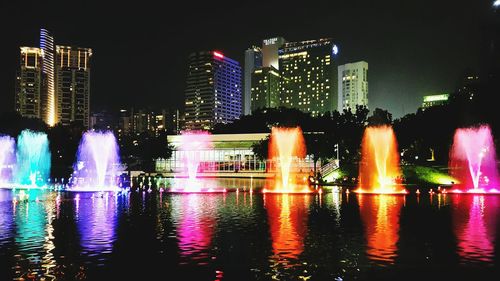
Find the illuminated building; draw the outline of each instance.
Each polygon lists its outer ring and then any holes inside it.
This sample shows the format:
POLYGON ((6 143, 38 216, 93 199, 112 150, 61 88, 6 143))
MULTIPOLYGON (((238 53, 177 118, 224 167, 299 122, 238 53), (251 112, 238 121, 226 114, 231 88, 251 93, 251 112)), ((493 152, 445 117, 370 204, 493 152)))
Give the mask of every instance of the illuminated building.
POLYGON ((262 67, 262 53, 260 47, 255 47, 250 48, 245 51, 244 79, 244 93, 242 97, 243 114, 247 115, 251 114, 251 103, 252 75, 254 70, 262 67))
POLYGON ((262 66, 265 67, 274 67, 274 68, 279 70, 279 49, 284 45, 286 41, 284 38, 280 37, 273 37, 275 38, 264 39, 262 45, 262 66))
POLYGON ((48 30, 40 29, 40 48, 26 47, 21 47, 21 59, 17 77, 15 98, 16 102, 16 111, 24 116, 42 119, 47 125, 52 126, 58 123, 68 125, 72 122, 81 122, 83 126, 89 127, 90 115, 89 101, 90 91, 90 58, 92 54, 91 49, 74 47, 56 46, 54 38, 48 30))
POLYGON ((256 110, 260 108, 274 108, 279 106, 279 80, 280 76, 277 69, 271 66, 272 67, 265 67, 255 70, 252 75, 252 94, 251 107, 252 111, 256 110))
POLYGON ((326 112, 332 111, 337 109, 337 70, 335 59, 338 49, 331 39, 320 39, 298 42, 287 42, 279 49, 279 68, 281 76, 280 89, 280 105, 282 106, 299 109, 304 112, 309 112, 313 116, 319 116, 326 112))
POLYGON ((357 105, 368 107, 368 81, 367 77, 368 67, 368 63, 364 61, 345 64, 338 67, 338 111, 341 112, 345 109, 350 109, 355 114, 357 105))
POLYGON ((55 87, 54 59, 55 55, 54 50, 54 39, 48 30, 44 29, 40 29, 40 49, 42 49, 44 57, 43 58, 42 71, 44 75, 44 95, 42 95, 42 118, 46 124, 53 127, 56 123, 55 87))
POLYGON ((218 123, 229 123, 240 117, 242 112, 241 81, 241 68, 238 62, 225 56, 221 52, 215 51, 207 52, 207 51, 192 53, 189 57, 189 67, 187 77, 187 85, 185 91, 185 129, 192 130, 208 130, 212 128, 218 123))
POLYGON ((424 96, 423 99, 422 107, 423 109, 438 105, 442 105, 447 103, 448 101, 449 95, 447 94, 441 94, 437 95, 432 95, 424 96))
POLYGON ((42 74, 42 62, 43 52, 40 48, 28 47, 20 47, 20 63, 16 79, 15 103, 17 112, 21 114, 21 116, 33 118, 42 118, 41 109, 41 103, 43 83, 42 74))
POLYGON ((56 85, 56 121, 64 125, 68 125, 73 122, 81 123, 85 127, 89 127, 90 101, 90 61, 93 51, 89 48, 62 46, 56 45, 55 73, 56 85))

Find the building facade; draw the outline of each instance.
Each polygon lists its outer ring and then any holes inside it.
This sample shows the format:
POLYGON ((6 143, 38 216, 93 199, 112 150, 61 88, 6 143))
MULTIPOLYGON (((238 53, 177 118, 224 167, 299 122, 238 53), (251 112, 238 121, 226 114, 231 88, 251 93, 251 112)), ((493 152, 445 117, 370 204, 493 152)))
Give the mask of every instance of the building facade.
POLYGON ((280 105, 287 107, 296 108, 304 112, 309 112, 313 116, 319 116, 326 112, 336 110, 338 105, 337 88, 337 69, 335 61, 338 51, 337 47, 331 39, 320 39, 298 42, 286 42, 279 51, 279 68, 281 76, 280 85, 280 105))
POLYGON ((274 67, 274 68, 279 70, 280 65, 279 64, 279 49, 285 44, 286 40, 282 37, 274 37, 272 38, 264 39, 262 43, 262 66, 265 67, 274 67))
POLYGON ((42 103, 41 101, 43 93, 43 76, 42 72, 43 54, 43 50, 39 48, 29 47, 20 47, 20 63, 16 77, 15 106, 16 110, 22 117, 37 118, 42 118, 42 103))
POLYGON ((275 108, 279 106, 279 88, 280 76, 278 70, 271 66, 272 67, 265 67, 258 69, 254 70, 252 77, 251 98, 251 109, 252 111, 263 108, 275 108))
POLYGON ((243 114, 247 115, 251 114, 251 103, 252 75, 254 70, 262 67, 262 53, 259 47, 254 46, 245 51, 244 77, 243 85, 244 87, 244 92, 242 98, 243 114))
POLYGON ((368 63, 364 61, 345 64, 338 67, 338 111, 341 112, 345 109, 350 109, 354 114, 356 111, 356 106, 364 106, 368 107, 368 63))
POLYGON ((20 67, 16 78, 15 109, 23 116, 42 119, 47 125, 52 126, 58 123, 68 125, 72 122, 79 122, 84 126, 88 128, 90 124, 90 59, 92 55, 92 50, 88 48, 71 47, 55 45, 55 39, 47 29, 40 29, 40 48, 21 47, 21 54, 20 67))
POLYGON ((45 121, 44 122, 50 126, 54 126, 56 122, 56 115, 55 108, 56 110, 55 91, 55 73, 54 62, 55 54, 54 43, 54 39, 50 32, 45 29, 41 29, 40 34, 40 47, 43 51, 43 63, 42 70, 44 77, 43 82, 43 93, 41 103, 42 101, 42 114, 41 118, 45 121))
POLYGON ((187 77, 187 83, 185 93, 185 129, 190 130, 210 130, 218 123, 229 123, 239 118, 242 112, 241 68, 238 62, 225 56, 221 52, 213 51, 209 52, 208 51, 192 53, 189 57, 189 67, 187 77))
POLYGON ((57 115, 56 122, 64 125, 68 125, 73 122, 81 123, 85 127, 89 127, 90 111, 90 75, 92 51, 90 48, 85 48, 56 45, 55 75, 56 87, 56 109, 57 115))
MULTIPOLYGON (((181 135, 171 135, 167 136, 168 143, 172 145, 172 156, 168 159, 157 158, 155 165, 158 173, 186 173, 188 168, 185 158, 194 157, 200 160, 198 167, 198 174, 211 173, 216 173, 220 174, 236 172, 240 174, 251 173, 265 173, 269 172, 274 173, 276 170, 276 159, 266 160, 259 159, 254 153, 252 149, 252 145, 268 137, 269 133, 253 133, 249 134, 218 134, 210 135, 210 140, 211 144, 210 148, 196 149, 184 152, 181 148, 183 139, 181 135)), ((291 165, 291 171, 297 172, 302 171, 306 172, 312 170, 314 166, 313 158, 309 155, 302 159, 294 158, 291 165)))

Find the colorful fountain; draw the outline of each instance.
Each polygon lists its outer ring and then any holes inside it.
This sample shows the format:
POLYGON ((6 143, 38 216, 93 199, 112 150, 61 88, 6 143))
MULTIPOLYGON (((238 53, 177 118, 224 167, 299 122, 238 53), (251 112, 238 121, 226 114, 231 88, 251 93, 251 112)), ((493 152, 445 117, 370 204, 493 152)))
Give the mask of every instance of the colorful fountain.
POLYGON ((397 142, 391 126, 379 126, 377 127, 366 127, 363 137, 361 148, 362 152, 361 155, 362 159, 359 166, 359 178, 358 187, 355 192, 360 193, 383 194, 406 194, 407 192, 401 185, 398 179, 401 179, 401 173, 399 165, 399 155, 397 147, 397 142))
POLYGON ((0 136, 0 188, 4 187, 8 187, 12 182, 12 170, 14 166, 15 162, 15 143, 14 139, 9 136, 0 136))
POLYGON ((308 184, 303 180, 304 176, 304 172, 301 172, 298 163, 306 156, 306 150, 304 138, 300 127, 290 128, 283 128, 273 127, 269 144, 269 158, 275 165, 276 173, 275 182, 271 188, 266 188, 262 191, 265 193, 269 192, 274 193, 310 193, 311 191, 308 184))
POLYGON ((119 156, 119 148, 117 144, 115 136, 112 132, 101 132, 89 131, 84 134, 80 143, 77 156, 77 160, 74 166, 74 171, 71 184, 68 190, 75 191, 120 191, 117 181, 120 163, 119 156))
POLYGON ((451 175, 459 181, 454 184, 454 189, 445 192, 460 193, 484 194, 487 193, 500 194, 498 175, 496 154, 490 127, 484 124, 483 126, 472 128, 460 128, 456 130, 450 152, 450 156, 449 167, 451 175))
POLYGON ((46 133, 34 132, 30 130, 23 130, 18 137, 17 144, 17 152, 16 150, 17 163, 15 167, 15 173, 16 187, 21 188, 38 188, 46 186, 46 182, 50 175, 51 161, 51 155, 49 149, 49 143, 46 133))
POLYGON ((184 168, 180 177, 176 178, 168 192, 178 192, 182 193, 197 192, 226 192, 226 189, 217 188, 214 180, 207 178, 202 179, 198 178, 198 172, 203 169, 204 160, 207 155, 213 148, 212 138, 210 133, 205 131, 187 131, 182 133, 178 150, 182 164, 184 168))

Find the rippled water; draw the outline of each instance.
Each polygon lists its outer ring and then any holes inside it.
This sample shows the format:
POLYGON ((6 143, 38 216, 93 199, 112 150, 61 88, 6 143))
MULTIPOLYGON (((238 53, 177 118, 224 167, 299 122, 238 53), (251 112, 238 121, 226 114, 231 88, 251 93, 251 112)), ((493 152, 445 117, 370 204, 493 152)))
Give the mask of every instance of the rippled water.
MULTIPOLYGON (((63 193, 31 191, 27 200, 12 200, 19 197, 18 191, 0 190, 0 281, 20 278, 38 280, 66 280, 137 279, 174 280, 180 275, 187 280, 309 280, 440 279, 461 280, 478 279, 499 272, 500 196, 431 195, 382 196, 329 193, 321 195, 288 195, 235 192, 224 194, 174 194, 139 192, 118 196, 108 193, 101 197, 90 193, 63 193)), ((229 187, 258 187, 264 182, 245 180, 224 180, 219 183, 229 187)))

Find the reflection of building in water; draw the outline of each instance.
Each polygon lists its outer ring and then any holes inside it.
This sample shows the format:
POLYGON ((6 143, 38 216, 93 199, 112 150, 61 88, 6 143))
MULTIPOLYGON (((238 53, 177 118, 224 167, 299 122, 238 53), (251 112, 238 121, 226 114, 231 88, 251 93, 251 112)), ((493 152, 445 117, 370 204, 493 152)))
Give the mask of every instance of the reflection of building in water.
POLYGON ((97 255, 110 254, 113 249, 113 245, 116 238, 117 212, 117 196, 112 196, 111 193, 105 193, 103 197, 96 197, 91 193, 85 194, 75 200, 75 215, 80 233, 81 237, 82 254, 90 256, 97 254, 97 255))
POLYGON ((369 259, 378 264, 393 264, 397 255, 397 244, 399 237, 399 232, 400 224, 399 224, 401 208, 404 202, 404 196, 384 195, 378 195, 374 196, 370 195, 358 195, 361 218, 365 227, 365 234, 367 242, 367 248, 366 252, 369 259))
POLYGON ((212 237, 216 226, 216 209, 220 202, 221 197, 216 195, 196 194, 188 194, 190 195, 177 196, 171 197, 171 203, 172 217, 177 228, 177 236, 180 254, 184 259, 183 263, 194 262, 199 265, 203 265, 208 263, 210 257, 209 252, 212 241, 212 237))
POLYGON ((264 202, 268 215, 268 220, 272 242, 273 254, 272 258, 278 263, 287 266, 292 266, 297 265, 301 262, 297 259, 304 249, 304 241, 307 231, 307 223, 310 195, 270 194, 266 194, 264 198, 264 202))
POLYGON ((469 196, 460 196, 452 196, 451 201, 453 213, 453 227, 457 240, 457 251, 463 262, 467 264, 477 262, 492 263, 495 255, 496 219, 497 211, 500 204, 499 199, 495 196, 483 196, 479 195, 469 196))
MULTIPOLYGON (((213 148, 194 152, 200 157, 200 163, 198 169, 198 173, 232 173, 236 172, 243 173, 259 173, 272 172, 276 165, 273 165, 272 161, 262 161, 257 158, 252 149, 252 145, 266 138, 270 134, 266 133, 252 133, 248 134, 215 134, 210 136, 213 143, 213 148)), ((156 171, 160 173, 166 173, 171 172, 178 173, 183 172, 186 168, 183 160, 186 153, 194 153, 187 151, 179 151, 181 145, 182 135, 168 135, 168 141, 173 147, 172 155, 170 159, 156 159, 156 171)), ((305 160, 296 162, 293 168, 296 170, 308 171, 314 168, 313 162, 309 156, 306 156, 305 160)))

